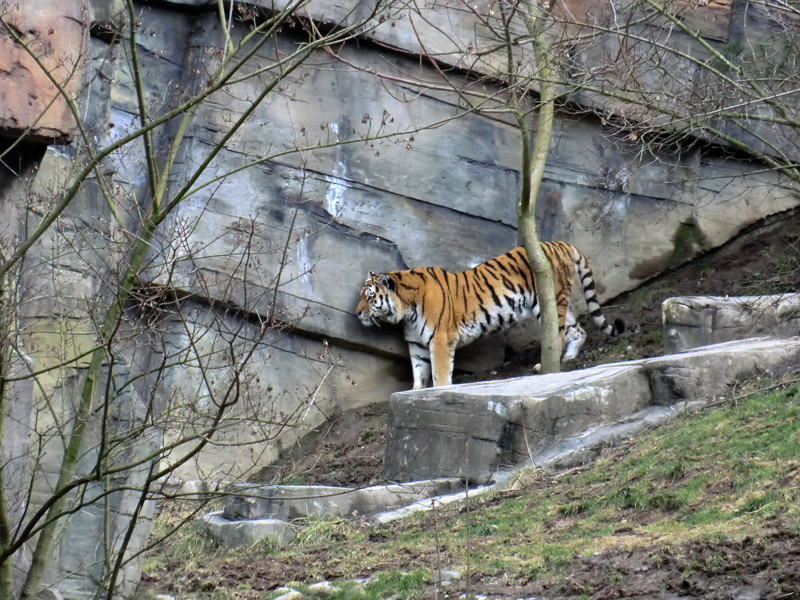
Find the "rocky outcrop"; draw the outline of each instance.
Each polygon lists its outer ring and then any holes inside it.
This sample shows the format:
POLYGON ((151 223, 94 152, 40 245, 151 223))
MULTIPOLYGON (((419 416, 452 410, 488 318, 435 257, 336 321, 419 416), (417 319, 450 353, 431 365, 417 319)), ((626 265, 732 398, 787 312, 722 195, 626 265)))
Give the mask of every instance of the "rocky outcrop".
POLYGON ((602 448, 627 440, 641 432, 666 423, 679 414, 702 408, 728 395, 732 388, 755 376, 779 376, 800 366, 800 336, 786 339, 760 338, 708 346, 694 351, 576 371, 394 394, 390 406, 389 436, 383 465, 387 478, 407 483, 384 484, 358 489, 325 486, 237 484, 226 489, 225 508, 203 517, 207 530, 227 548, 256 542, 261 536, 282 543, 294 538, 293 522, 332 516, 368 523, 385 523, 411 514, 498 489, 514 478, 514 470, 529 465, 551 469, 569 468, 592 460, 602 448), (423 479, 432 473, 437 479, 423 479))
POLYGON ((800 294, 784 294, 778 295, 735 297, 700 296, 696 297, 676 297, 665 300, 662 305, 665 351, 669 353, 721 342, 763 335, 790 337, 800 335, 800 294))
POLYGON ((25 136, 28 140, 51 144, 71 141, 77 129, 77 123, 64 96, 73 100, 79 94, 86 48, 86 40, 89 24, 88 6, 79 0, 64 0, 56 3, 40 2, 0 2, 0 11, 7 28, 0 26, 0 137, 12 137, 25 136))
MULTIPOLYGON (((352 313, 367 272, 423 265, 462 270, 516 246, 516 203, 520 185, 518 131, 508 119, 473 112, 452 120, 460 105, 458 95, 422 88, 407 102, 409 82, 384 80, 349 65, 357 64, 442 82, 440 74, 405 54, 424 47, 444 60, 488 43, 476 33, 474 13, 427 7, 428 25, 413 15, 392 15, 366 34, 362 43, 342 48, 339 62, 320 52, 290 77, 291 101, 265 101, 256 107, 246 127, 217 154, 197 183, 230 173, 182 202, 160 232, 165 257, 173 256, 175 240, 187 234, 185 247, 200 249, 191 260, 171 260, 169 269, 147 271, 139 283, 193 298, 191 324, 200 327, 217 317, 253 335, 252 321, 279 314, 286 329, 258 346, 257 357, 272 393, 259 396, 282 414, 304 414, 302 423, 262 450, 252 451, 248 425, 227 429, 228 450, 209 452, 182 468, 181 476, 190 480, 211 469, 243 469, 270 463, 284 446, 320 424, 333 412, 382 400, 393 392, 411 387, 406 346, 395 329, 364 329, 352 313), (310 149, 372 133, 383 122, 397 138, 310 149), (290 153, 241 171, 242 164, 279 149, 290 153), (248 230, 252 268, 242 269, 242 238, 248 230), (452 29, 450 38, 437 35, 431 24, 452 29), (449 120, 447 125, 426 130, 425 125, 449 120), (310 150, 289 152, 300 142, 310 150)), ((798 195, 774 170, 753 169, 751 162, 693 152, 641 162, 635 151, 609 140, 601 119, 559 115, 537 208, 542 238, 570 240, 583 249, 594 267, 600 299, 608 299, 704 249, 724 242, 749 223, 798 203, 798 195)), ((152 119, 203 83, 196 76, 210 67, 226 40, 215 1, 175 0, 157 3, 135 3, 144 95, 152 119)), ((91 26, 81 107, 87 130, 100 146, 137 128, 138 102, 125 46, 114 34, 124 27, 124 2, 90 2, 91 26)), ((255 77, 211 96, 190 122, 170 182, 186 181, 261 86, 255 77)), ((75 290, 69 325, 88 339, 91 319, 81 309, 102 286, 75 251, 59 253, 57 273, 37 272, 32 279, 57 282, 75 290)), ((101 168, 121 193, 119 201, 135 215, 137 198, 147 197, 147 167, 141 147, 133 145, 109 156, 101 168)), ((71 148, 48 153, 33 178, 30 211, 37 215, 58 192, 72 165, 71 148)), ((84 215, 108 217, 105 199, 92 183, 77 198, 62 236, 55 232, 47 248, 93 235, 84 215)), ((505 339, 497 337, 457 352, 459 369, 484 370, 503 360, 505 339)), ((313 2, 308 9, 322 20, 356 19, 370 4, 313 2)), ((38 347, 57 344, 59 327, 43 299, 36 307, 38 347)), ((164 377, 170 389, 191 389, 194 370, 178 365, 164 377)), ((119 262, 107 231, 97 231, 93 244, 111 265, 119 262)), ((163 337, 178 344, 185 333, 185 321, 166 319, 163 337)), ((168 127, 153 133, 154 154, 164 157, 173 132, 168 127)), ((274 64, 273 50, 254 54, 248 69, 265 70, 274 64)), ((236 42, 250 31, 246 17, 232 21, 231 36, 236 42)), ((275 42, 283 49, 294 48, 295 40, 288 31, 275 42)), ((42 248, 40 265, 53 263, 42 248)), ((491 69, 491 59, 475 67, 491 69)), ((213 332, 203 338, 213 348, 213 332)))
MULTIPOLYGON (((443 476, 457 476, 478 484, 489 482, 500 467, 524 463, 540 464, 552 459, 552 449, 566 438, 602 425, 622 421, 653 406, 673 406, 682 402, 712 399, 725 394, 736 384, 755 376, 779 375, 800 364, 800 337, 786 339, 762 338, 717 344, 678 354, 569 372, 517 378, 512 380, 443 387, 394 394, 390 400, 389 433, 384 462, 384 475, 391 480, 410 480, 443 476)), ((586 453, 577 453, 576 458, 586 459, 586 453)))
MULTIPOLYGON (((186 350, 188 334, 195 357, 219 356, 243 340, 253 342, 253 357, 242 392, 212 441, 195 460, 182 462, 178 449, 163 459, 182 465, 175 478, 239 477, 274 460, 284 446, 318 427, 336 412, 378 401, 411 385, 405 345, 396 331, 362 328, 352 313, 366 272, 433 264, 457 271, 516 246, 516 202, 520 186, 519 131, 507 117, 470 112, 462 115, 460 97, 412 81, 445 82, 440 73, 418 58, 422 50, 475 73, 492 74, 502 53, 482 52, 492 43, 478 17, 459 2, 426 4, 420 13, 381 14, 357 42, 338 49, 342 61, 317 51, 252 112, 249 120, 196 178, 197 188, 164 223, 153 246, 155 268, 141 275, 137 291, 163 291, 157 299, 144 292, 129 314, 154 327, 117 348, 104 376, 115 392, 114 424, 130 428, 147 405, 170 417, 151 432, 147 444, 176 439, 204 417, 213 386, 239 373, 233 364, 212 365, 214 377, 205 379, 186 350), (177 317, 160 303, 166 298, 182 298, 184 313, 177 317), (407 76, 413 80, 378 79, 375 70, 407 76), (362 141, 377 130, 395 137, 362 141), (266 337, 260 325, 278 322, 266 337), (283 153, 272 161, 261 160, 273 151, 283 153)), ((227 31, 220 22, 217 0, 133 1, 143 96, 138 98, 129 47, 125 42, 125 1, 1 2, 10 31, 0 28, 0 136, 26 135, 25 145, 0 163, 0 243, 5 256, 55 207, 85 153, 78 145, 39 150, 34 146, 74 137, 73 115, 20 43, 37 51, 70 97, 79 98, 84 130, 97 151, 174 107, 202 86, 230 40, 241 41, 273 1, 226 3, 237 11, 227 31), (145 119, 139 113, 140 99, 148 105, 145 119)), ((596 116, 559 114, 537 209, 542 237, 574 241, 591 259, 601 300, 613 296, 730 238, 746 225, 799 203, 798 192, 775 170, 697 145, 680 155, 641 157, 639 149, 609 137, 606 123, 596 116)), ((41 373, 33 400, 43 430, 69 431, 73 406, 116 271, 128 258, 123 228, 141 232, 137 219, 151 191, 143 143, 138 139, 106 157, 98 166, 110 186, 102 191, 93 173, 55 225, 30 251, 20 276, 21 341, 41 373)), ((188 121, 168 182, 168 196, 189 181, 230 126, 264 88, 276 59, 297 49, 301 29, 287 27, 247 63, 248 78, 211 96, 188 121)), ((123 537, 143 473, 133 470, 112 483, 122 492, 70 519, 47 579, 77 596, 94 594, 94 581, 102 580, 104 535, 123 537)), ((581 408, 606 403, 612 416, 643 409, 647 385, 628 367, 617 367, 607 373, 627 390, 623 396, 594 398, 575 387, 550 402, 558 435, 594 422, 587 414, 558 412, 559 401, 581 408)), ((28 514, 48 500, 64 444, 55 436, 36 460, 28 514)), ((457 428, 470 428, 469 415, 460 407, 456 429, 431 437, 432 448, 411 447, 409 457, 423 450, 444 469, 463 449, 457 428), (436 442, 452 456, 433 457, 436 442)), ((372 2, 310 2, 308 15, 326 23, 352 23, 373 6, 372 2)), ((504 339, 496 338, 458 353, 461 368, 484 368, 503 359, 504 339)), ((179 128, 175 119, 151 133, 152 155, 161 165, 179 128)), ((499 420, 502 402, 477 420, 502 440, 508 431, 499 420)), ((142 548, 153 504, 145 503, 131 549, 142 548)), ((123 576, 126 593, 138 577, 135 560, 123 576)), ((97 437, 87 436, 86 463, 96 458, 97 437)), ((126 447, 132 459, 153 449, 138 443, 126 447)), ((91 481, 84 491, 105 500, 101 484, 91 481)), ((739 6, 723 6, 731 23, 739 6)), ((407 458, 395 459, 397 474, 404 470, 407 458)), ((478 436, 475 442, 491 450, 492 441, 478 436)), ((476 10, 489 10, 490 2, 477 2, 476 10)), ((527 451, 512 444, 514 458, 527 451)), ((583 95, 590 108, 597 99, 583 95)))

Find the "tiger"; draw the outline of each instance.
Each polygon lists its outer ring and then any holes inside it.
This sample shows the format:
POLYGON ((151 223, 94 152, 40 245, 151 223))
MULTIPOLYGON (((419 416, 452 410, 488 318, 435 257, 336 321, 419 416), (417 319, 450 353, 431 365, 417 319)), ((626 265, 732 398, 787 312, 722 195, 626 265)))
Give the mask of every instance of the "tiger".
MULTIPOLYGON (((451 385, 455 350, 489 334, 504 332, 531 315, 540 320, 540 309, 534 283, 533 272, 524 247, 520 246, 463 272, 453 273, 437 267, 424 267, 380 273, 370 273, 363 286, 355 313, 363 326, 403 323, 405 340, 408 344, 413 376, 413 390, 429 387, 432 379, 433 387, 451 385)), ((568 307, 574 275, 580 276, 584 294, 593 322, 610 339, 624 331, 625 325, 620 318, 609 324, 602 313, 596 297, 593 273, 584 254, 572 244, 562 241, 541 242, 541 247, 553 268, 560 338, 563 351, 562 361, 567 362, 576 357, 587 336, 568 307)))

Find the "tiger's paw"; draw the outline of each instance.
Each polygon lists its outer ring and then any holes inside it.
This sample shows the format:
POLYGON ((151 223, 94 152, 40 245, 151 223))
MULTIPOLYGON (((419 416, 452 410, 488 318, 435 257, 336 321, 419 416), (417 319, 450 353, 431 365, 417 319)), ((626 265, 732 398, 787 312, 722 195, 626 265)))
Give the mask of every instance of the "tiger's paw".
POLYGON ((576 324, 573 326, 568 328, 565 333, 566 347, 562 357, 562 362, 567 362, 576 358, 582 346, 587 339, 587 335, 584 329, 576 324))

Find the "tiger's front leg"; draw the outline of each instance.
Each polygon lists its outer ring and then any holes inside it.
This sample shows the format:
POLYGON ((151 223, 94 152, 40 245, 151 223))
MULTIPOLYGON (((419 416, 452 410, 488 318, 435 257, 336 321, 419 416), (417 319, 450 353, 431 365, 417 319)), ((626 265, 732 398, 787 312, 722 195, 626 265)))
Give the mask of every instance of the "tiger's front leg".
POLYGON ((413 390, 429 387, 431 383, 431 366, 430 351, 428 347, 418 342, 410 341, 408 343, 413 375, 413 390))
POLYGON ((451 384, 456 343, 455 340, 449 340, 444 336, 434 336, 430 343, 430 351, 432 367, 433 381, 433 386, 436 387, 451 384))

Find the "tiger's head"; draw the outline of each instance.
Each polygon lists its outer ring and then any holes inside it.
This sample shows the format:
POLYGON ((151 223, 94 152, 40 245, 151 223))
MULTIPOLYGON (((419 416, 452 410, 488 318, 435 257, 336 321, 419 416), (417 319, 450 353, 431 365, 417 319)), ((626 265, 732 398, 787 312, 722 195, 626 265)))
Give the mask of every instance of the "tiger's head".
POLYGON ((364 284, 356 310, 356 314, 363 326, 379 326, 385 323, 396 324, 403 320, 403 304, 396 292, 396 283, 388 274, 375 274, 371 272, 364 284))

